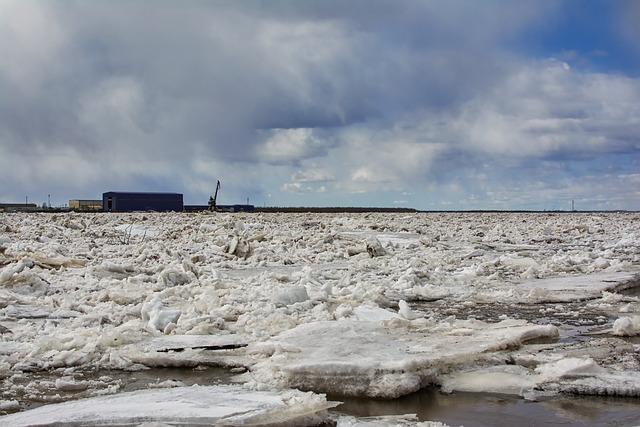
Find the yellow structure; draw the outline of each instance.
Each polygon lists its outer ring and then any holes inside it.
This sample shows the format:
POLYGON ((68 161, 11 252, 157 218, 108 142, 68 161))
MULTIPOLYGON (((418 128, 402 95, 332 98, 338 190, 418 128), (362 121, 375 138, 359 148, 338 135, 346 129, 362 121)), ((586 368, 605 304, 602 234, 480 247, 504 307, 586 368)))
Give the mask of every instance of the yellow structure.
POLYGON ((73 200, 69 200, 69 209, 73 210, 92 211, 102 211, 102 200, 73 200))

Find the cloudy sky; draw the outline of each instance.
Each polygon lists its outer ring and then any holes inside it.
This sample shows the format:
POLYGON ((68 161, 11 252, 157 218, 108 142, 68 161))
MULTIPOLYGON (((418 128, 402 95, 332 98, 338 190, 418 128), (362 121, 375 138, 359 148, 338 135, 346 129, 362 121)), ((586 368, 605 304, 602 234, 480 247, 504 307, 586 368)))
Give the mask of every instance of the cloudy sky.
POLYGON ((184 193, 185 204, 205 204, 220 179, 219 204, 251 203, 260 206, 355 206, 410 207, 427 210, 506 209, 569 210, 607 209, 640 210, 640 1, 600 0, 438 0, 180 1, 158 0, 0 0, 0 202, 50 202, 58 207, 73 199, 100 199, 104 191, 163 191, 184 193))

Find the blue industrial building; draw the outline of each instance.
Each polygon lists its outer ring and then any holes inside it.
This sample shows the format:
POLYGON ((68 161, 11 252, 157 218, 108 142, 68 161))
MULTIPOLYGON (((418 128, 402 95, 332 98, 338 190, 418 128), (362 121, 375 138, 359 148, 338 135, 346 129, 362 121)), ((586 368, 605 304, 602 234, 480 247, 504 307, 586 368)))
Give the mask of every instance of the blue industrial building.
POLYGON ((152 211, 163 212, 174 211, 179 212, 183 211, 183 194, 177 193, 138 192, 105 192, 103 195, 103 211, 110 212, 152 211))

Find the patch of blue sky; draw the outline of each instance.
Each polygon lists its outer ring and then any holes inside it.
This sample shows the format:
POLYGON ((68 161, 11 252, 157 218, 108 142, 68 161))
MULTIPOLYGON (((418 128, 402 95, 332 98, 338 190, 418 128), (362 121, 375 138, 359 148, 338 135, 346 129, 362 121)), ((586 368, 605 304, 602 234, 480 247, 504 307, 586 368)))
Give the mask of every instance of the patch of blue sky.
POLYGON ((559 9, 555 14, 549 16, 548 22, 523 32, 514 40, 516 47, 524 52, 542 58, 554 58, 567 63, 573 68, 585 72, 619 73, 634 77, 640 75, 640 59, 631 42, 625 34, 623 22, 626 2, 620 1, 592 0, 587 1, 577 0, 569 0, 558 3, 559 9))

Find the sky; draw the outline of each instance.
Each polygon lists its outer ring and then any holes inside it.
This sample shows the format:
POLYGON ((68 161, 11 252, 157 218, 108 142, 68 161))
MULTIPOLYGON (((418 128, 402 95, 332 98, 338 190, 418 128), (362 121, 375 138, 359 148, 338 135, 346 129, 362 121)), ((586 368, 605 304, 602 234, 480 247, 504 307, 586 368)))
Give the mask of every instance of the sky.
POLYGON ((606 0, 397 0, 223 1, 115 0, 0 0, 0 202, 68 204, 70 199, 100 199, 106 191, 183 192, 185 204, 206 204, 220 180, 219 204, 248 203, 260 206, 332 206, 403 207, 431 210, 640 210, 640 1, 606 0))

